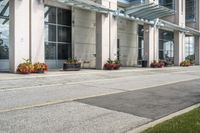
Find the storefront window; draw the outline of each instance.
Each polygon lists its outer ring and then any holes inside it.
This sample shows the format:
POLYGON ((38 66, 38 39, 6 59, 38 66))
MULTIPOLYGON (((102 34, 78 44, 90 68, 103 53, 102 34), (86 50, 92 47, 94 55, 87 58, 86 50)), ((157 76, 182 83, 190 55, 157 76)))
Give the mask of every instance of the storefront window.
POLYGON ((9 6, 8 0, 2 0, 4 1, 0 1, 0 59, 8 59, 9 57, 9 8, 8 10, 9 6))
POLYGON ((164 60, 168 62, 170 64, 174 64, 174 36, 173 32, 166 31, 162 30, 160 30, 159 33, 159 58, 160 60, 164 60))
POLYGON ((70 58, 71 58, 72 53, 71 42, 71 11, 69 10, 57 8, 56 7, 46 6, 45 9, 45 58, 49 60, 64 60, 70 58))
POLYGON ((141 65, 142 61, 144 57, 144 27, 141 25, 139 25, 138 28, 138 65, 141 65))
POLYGON ((186 36, 185 39, 185 59, 188 60, 194 61, 195 59, 194 44, 194 37, 192 36, 186 36))

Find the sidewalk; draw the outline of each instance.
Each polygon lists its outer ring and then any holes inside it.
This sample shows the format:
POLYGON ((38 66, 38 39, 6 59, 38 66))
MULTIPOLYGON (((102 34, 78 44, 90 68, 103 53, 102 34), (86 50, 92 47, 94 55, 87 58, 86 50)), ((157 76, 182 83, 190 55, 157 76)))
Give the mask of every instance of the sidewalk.
POLYGON ((196 67, 182 68, 177 67, 160 69, 134 69, 122 68, 122 70, 116 71, 90 70, 84 70, 77 72, 71 72, 55 71, 40 75, 36 74, 29 75, 9 74, 4 73, 0 74, 0 132, 22 132, 53 133, 57 132, 70 133, 105 133, 118 133, 125 132, 142 125, 160 118, 172 113, 180 110, 199 102, 199 91, 200 67, 194 66, 196 67))

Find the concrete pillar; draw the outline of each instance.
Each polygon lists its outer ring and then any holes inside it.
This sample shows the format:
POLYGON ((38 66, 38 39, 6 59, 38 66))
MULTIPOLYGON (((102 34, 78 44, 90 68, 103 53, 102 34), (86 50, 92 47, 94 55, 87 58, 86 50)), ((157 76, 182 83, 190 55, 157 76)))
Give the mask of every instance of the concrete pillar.
POLYGON ((9 24, 10 22, 10 36, 9 55, 10 71, 12 72, 16 72, 16 69, 18 65, 24 61, 23 59, 29 59, 29 53, 30 55, 29 48, 29 44, 30 44, 29 39, 30 33, 29 28, 30 30, 29 23, 29 11, 30 1, 28 0, 10 0, 9 3, 10 19, 9 24))
MULTIPOLYGON (((185 47, 185 35, 184 33, 179 31, 175 31, 174 34, 174 46, 175 44, 174 51, 174 64, 176 65, 180 65, 180 61, 181 63, 184 59, 185 47)), ((176 10, 175 21, 176 24, 184 28, 185 26, 185 0, 178 0, 180 1, 175 1, 176 10)))
POLYGON ((144 27, 144 59, 148 61, 148 65, 150 66, 151 62, 155 61, 154 60, 158 61, 159 57, 159 53, 158 42, 159 37, 158 34, 159 36, 158 29, 154 27, 153 27, 150 25, 145 24, 144 27))
POLYGON ((185 54, 185 34, 181 32, 177 31, 175 31, 174 34, 174 45, 175 43, 174 48, 174 65, 175 65, 179 66, 181 62, 185 60, 184 56, 185 58, 184 52, 185 54))
MULTIPOLYGON (((112 14, 103 14, 97 13, 96 18, 96 68, 99 69, 103 69, 103 66, 109 58, 113 59, 116 57, 117 53, 117 21, 115 17, 114 18, 112 14)), ((117 9, 117 0, 111 0, 113 1, 105 0, 100 0, 97 2, 108 8, 113 9, 117 9)))
MULTIPOLYGON (((196 65, 200 65, 200 36, 195 36, 195 63, 196 65)), ((200 31, 200 1, 196 1, 196 23, 195 27, 197 28, 194 28, 200 31)))
POLYGON ((195 63, 196 65, 200 65, 200 37, 199 36, 195 36, 195 63))
POLYGON ((41 1, 35 0, 31 0, 31 7, 30 12, 31 10, 31 16, 30 20, 31 20, 30 24, 31 28, 30 43, 31 44, 30 51, 30 57, 33 63, 40 62, 44 62, 45 60, 44 40, 44 3, 41 1))

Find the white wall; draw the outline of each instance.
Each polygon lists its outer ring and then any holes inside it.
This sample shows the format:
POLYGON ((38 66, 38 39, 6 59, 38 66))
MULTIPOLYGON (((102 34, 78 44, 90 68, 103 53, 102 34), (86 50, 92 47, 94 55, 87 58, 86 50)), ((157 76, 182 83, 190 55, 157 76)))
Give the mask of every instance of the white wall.
POLYGON ((72 23, 73 21, 72 34, 73 38, 72 41, 73 47, 73 51, 74 57, 78 58, 82 63, 82 67, 85 68, 96 68, 96 27, 96 14, 97 13, 86 10, 79 9, 77 8, 73 8, 72 13, 72 23))
POLYGON ((137 23, 136 23, 133 21, 131 21, 124 19, 119 18, 118 21, 118 38, 120 41, 120 60, 123 66, 133 66, 137 65, 138 51, 138 42, 137 27, 137 23))

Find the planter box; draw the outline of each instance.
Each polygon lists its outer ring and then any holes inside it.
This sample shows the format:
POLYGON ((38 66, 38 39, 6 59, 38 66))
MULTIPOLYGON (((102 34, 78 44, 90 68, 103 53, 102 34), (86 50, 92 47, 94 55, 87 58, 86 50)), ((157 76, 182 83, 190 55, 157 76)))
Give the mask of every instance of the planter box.
POLYGON ((105 64, 104 67, 105 70, 118 70, 119 69, 121 65, 119 64, 105 64))
POLYGON ((65 64, 64 62, 63 66, 63 70, 66 71, 79 71, 81 68, 81 63, 75 64, 65 64))

